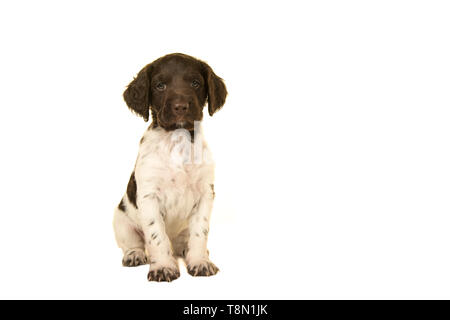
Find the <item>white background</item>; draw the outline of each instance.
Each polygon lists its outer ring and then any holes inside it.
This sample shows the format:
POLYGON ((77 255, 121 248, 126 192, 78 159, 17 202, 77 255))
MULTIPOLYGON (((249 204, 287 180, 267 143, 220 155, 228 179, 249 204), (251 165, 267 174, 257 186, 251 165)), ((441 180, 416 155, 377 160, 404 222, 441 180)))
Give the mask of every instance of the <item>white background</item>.
POLYGON ((177 1, 3 1, 0 5, 0 135, 1 143, 0 298, 36 298, 249 299, 450 298, 449 226, 450 222, 450 124, 450 9, 446 1, 177 1), (205 59, 226 82, 229 94, 225 107, 213 117, 205 116, 204 130, 217 162, 216 197, 209 243, 212 259, 222 270, 213 278, 193 278, 182 268, 181 278, 170 284, 146 282, 148 267, 122 268, 120 251, 115 244, 112 226, 113 209, 121 199, 136 158, 139 140, 148 125, 128 110, 121 96, 124 88, 144 65, 170 52, 181 52, 205 59))

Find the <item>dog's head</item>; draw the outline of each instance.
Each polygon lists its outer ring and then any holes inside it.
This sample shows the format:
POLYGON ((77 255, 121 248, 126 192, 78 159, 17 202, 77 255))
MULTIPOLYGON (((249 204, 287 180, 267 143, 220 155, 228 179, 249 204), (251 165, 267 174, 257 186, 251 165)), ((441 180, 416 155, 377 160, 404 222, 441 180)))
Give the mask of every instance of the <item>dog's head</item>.
POLYGON ((208 99, 208 114, 212 115, 225 104, 227 91, 223 80, 214 73, 210 66, 204 62, 187 55, 177 53, 164 56, 145 66, 128 86, 123 95, 129 108, 148 121, 150 110, 155 124, 167 130, 173 130, 177 128, 193 129, 195 121, 201 121, 203 116, 203 107, 208 99))

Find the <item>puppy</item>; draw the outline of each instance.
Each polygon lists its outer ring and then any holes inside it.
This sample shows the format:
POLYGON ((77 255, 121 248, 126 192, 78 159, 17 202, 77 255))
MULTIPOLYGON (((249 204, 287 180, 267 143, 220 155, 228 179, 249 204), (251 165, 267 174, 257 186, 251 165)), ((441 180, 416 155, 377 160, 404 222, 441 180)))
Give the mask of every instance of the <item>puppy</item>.
POLYGON ((219 270, 209 259, 207 244, 210 217, 214 196, 214 164, 199 125, 203 117, 203 108, 208 101, 208 111, 211 116, 224 105, 227 93, 223 80, 215 74, 209 65, 188 55, 176 53, 164 56, 145 66, 128 86, 123 95, 126 103, 130 109, 147 121, 151 113, 153 121, 141 140, 135 168, 130 178, 126 192, 115 211, 113 224, 117 243, 123 251, 122 265, 130 267, 150 263, 150 270, 148 276, 148 281, 172 281, 180 276, 178 264, 176 258, 181 257, 185 260, 188 273, 193 276, 210 276, 216 274, 219 270))

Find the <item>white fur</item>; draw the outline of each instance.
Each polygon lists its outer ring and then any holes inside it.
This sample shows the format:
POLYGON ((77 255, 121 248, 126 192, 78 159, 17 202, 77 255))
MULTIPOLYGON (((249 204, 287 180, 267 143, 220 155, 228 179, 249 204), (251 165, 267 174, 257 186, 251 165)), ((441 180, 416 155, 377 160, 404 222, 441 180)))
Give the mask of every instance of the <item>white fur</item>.
POLYGON ((214 166, 209 149, 203 137, 201 130, 196 130, 195 142, 191 143, 189 132, 185 130, 166 131, 162 127, 148 129, 143 136, 135 168, 135 176, 137 188, 136 198, 137 208, 131 203, 126 193, 123 199, 126 210, 115 209, 114 226, 117 243, 124 253, 124 259, 132 259, 138 256, 142 261, 147 256, 150 263, 150 270, 166 270, 176 273, 178 268, 175 258, 184 254, 188 268, 196 268, 210 264, 215 267, 207 267, 212 275, 218 270, 208 259, 207 238, 214 194, 213 186, 214 180, 214 166))

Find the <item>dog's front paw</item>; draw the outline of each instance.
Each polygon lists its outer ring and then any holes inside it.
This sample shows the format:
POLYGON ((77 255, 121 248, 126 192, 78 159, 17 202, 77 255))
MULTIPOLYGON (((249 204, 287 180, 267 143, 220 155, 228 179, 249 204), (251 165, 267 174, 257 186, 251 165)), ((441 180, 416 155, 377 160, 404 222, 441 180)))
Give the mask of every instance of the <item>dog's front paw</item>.
POLYGON ((155 281, 159 282, 163 281, 170 282, 180 277, 180 273, 176 265, 172 266, 152 266, 151 264, 150 270, 148 274, 148 281, 155 281))
POLYGON ((190 263, 188 263, 187 268, 188 273, 193 276, 211 276, 216 274, 219 270, 220 269, 211 262, 212 261, 206 260, 201 260, 201 261, 190 263))
POLYGON ((147 258, 145 253, 142 249, 136 248, 135 249, 131 249, 125 252, 124 256, 122 260, 122 265, 128 267, 133 267, 141 265, 147 264, 147 258))

